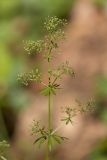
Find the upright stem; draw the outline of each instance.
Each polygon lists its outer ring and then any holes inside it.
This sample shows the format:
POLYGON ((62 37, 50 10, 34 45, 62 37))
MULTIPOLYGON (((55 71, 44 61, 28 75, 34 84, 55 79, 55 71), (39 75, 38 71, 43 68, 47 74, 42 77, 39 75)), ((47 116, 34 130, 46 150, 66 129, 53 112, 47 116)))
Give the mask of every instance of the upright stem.
POLYGON ((46 159, 44 160, 49 160, 49 153, 48 144, 47 142, 47 146, 46 155, 46 159))
MULTIPOLYGON (((49 93, 48 100, 48 130, 50 133, 51 129, 51 93, 49 93)), ((50 83, 49 84, 50 86, 50 83)))
MULTIPOLYGON (((50 134, 51 130, 51 92, 49 92, 48 99, 48 131, 50 134)), ((49 73, 48 80, 48 85, 50 88, 51 82, 51 78, 49 73)), ((50 59, 49 57, 48 60, 48 69, 51 70, 50 59)), ((50 46, 49 52, 49 56, 51 54, 52 48, 50 46)))
MULTIPOLYGON (((49 92, 48 99, 48 134, 52 133, 51 132, 51 92, 49 92)), ((47 149, 47 151, 46 160, 49 160, 49 151, 50 153, 49 147, 50 139, 50 135, 48 138, 47 149)), ((49 73, 48 80, 48 85, 50 88, 51 82, 51 80, 50 75, 49 73)), ((50 59, 48 59, 48 67, 49 71, 51 68, 50 63, 50 59)), ((50 47, 49 54, 51 54, 51 50, 52 50, 50 47)))

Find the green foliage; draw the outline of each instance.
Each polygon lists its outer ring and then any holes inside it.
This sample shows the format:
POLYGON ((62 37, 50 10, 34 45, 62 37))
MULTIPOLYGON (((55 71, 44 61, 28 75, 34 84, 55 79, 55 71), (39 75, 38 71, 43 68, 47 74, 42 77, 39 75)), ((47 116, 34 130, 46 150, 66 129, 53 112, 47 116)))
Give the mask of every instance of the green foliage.
POLYGON ((95 115, 96 115, 98 119, 99 117, 102 122, 107 123, 107 98, 106 100, 107 94, 107 77, 105 76, 104 76, 101 75, 97 77, 96 82, 96 105, 97 109, 95 115))
POLYGON ((51 86, 48 86, 44 88, 43 89, 41 92, 41 94, 45 95, 43 96, 48 96, 50 94, 56 95, 56 89, 60 89, 54 85, 49 85, 51 86))
POLYGON ((10 73, 13 66, 13 61, 12 56, 8 55, 11 54, 9 52, 3 43, 0 43, 0 52, 3 54, 0 54, 0 83, 5 83, 5 80, 7 84, 7 78, 8 78, 10 73))
POLYGON ((37 143, 39 147, 42 147, 40 146, 48 141, 48 146, 50 151, 51 151, 54 144, 55 143, 61 144, 62 142, 63 141, 67 139, 66 137, 59 136, 59 135, 55 133, 52 129, 49 131, 44 128, 46 127, 41 127, 40 122, 34 120, 32 126, 32 135, 35 135, 36 136, 36 140, 34 142, 35 145, 37 143))
POLYGON ((99 9, 104 9, 105 5, 106 7, 107 1, 107 0, 93 0, 94 5, 99 9))
POLYGON ((6 160, 6 157, 5 159, 4 155, 9 147, 10 145, 4 140, 2 141, 0 141, 0 159, 2 160, 6 160))
POLYGON ((77 0, 66 0, 68 1, 62 0, 42 0, 42 4, 40 0, 32 0, 30 1, 24 1, 26 2, 25 4, 26 8, 28 8, 31 13, 32 15, 32 13, 36 13, 40 15, 38 16, 42 15, 42 18, 47 17, 45 16, 51 15, 51 16, 55 15, 59 17, 67 17, 69 13, 72 9, 76 1, 77 0))
POLYGON ((97 86, 96 91, 99 96, 100 94, 100 97, 104 96, 102 97, 107 96, 107 77, 101 76, 99 77, 97 77, 97 86))
POLYGON ((97 144, 95 148, 92 152, 90 156, 88 157, 90 157, 89 160, 106 160, 107 158, 107 139, 104 139, 99 142, 97 144))
POLYGON ((53 0, 51 1, 47 0, 47 2, 46 1, 46 0, 43 1, 46 2, 46 3, 43 4, 49 6, 49 9, 47 6, 48 12, 49 10, 50 15, 56 15, 62 17, 67 17, 70 10, 72 10, 72 8, 74 5, 76 1, 77 0, 70 0, 66 1, 64 0, 60 0, 56 1, 58 0, 53 0))
POLYGON ((11 16, 15 16, 18 12, 19 9, 21 5, 21 1, 19 0, 14 0, 16 1, 12 0, 7 0, 9 1, 5 0, 1 0, 0 3, 0 17, 3 18, 10 18, 11 16))

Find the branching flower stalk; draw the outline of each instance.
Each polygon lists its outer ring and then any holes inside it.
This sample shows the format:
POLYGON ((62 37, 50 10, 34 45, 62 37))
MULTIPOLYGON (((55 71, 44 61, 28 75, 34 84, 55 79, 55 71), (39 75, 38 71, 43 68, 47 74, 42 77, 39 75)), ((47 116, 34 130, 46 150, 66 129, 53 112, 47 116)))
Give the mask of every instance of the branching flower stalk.
MULTIPOLYGON (((33 122, 32 129, 32 135, 35 135, 35 138, 34 145, 35 143, 39 145, 39 148, 43 143, 47 142, 47 153, 46 160, 50 160, 50 156, 49 153, 51 152, 53 145, 55 142, 60 144, 60 143, 68 138, 61 136, 56 132, 60 129, 60 126, 55 129, 54 130, 52 126, 51 105, 51 100, 53 95, 56 95, 57 90, 61 89, 60 88, 59 80, 63 78, 63 75, 70 75, 71 77, 75 77, 75 75, 74 71, 68 61, 65 62, 60 64, 56 67, 53 68, 51 65, 52 59, 53 61, 56 56, 54 52, 59 46, 58 40, 59 41, 64 38, 65 35, 63 29, 67 23, 66 20, 60 19, 55 16, 56 17, 48 17, 45 22, 44 25, 45 30, 46 28, 47 34, 43 40, 35 41, 28 41, 24 42, 24 48, 27 52, 29 55, 34 54, 42 54, 44 59, 47 61, 48 65, 48 84, 45 83, 42 77, 42 73, 37 68, 30 71, 31 72, 20 74, 18 76, 18 80, 23 84, 27 86, 30 82, 34 81, 42 84, 44 87, 41 92, 41 94, 48 97, 48 128, 44 127, 39 124, 41 123, 34 120, 33 122)), ((79 113, 85 112, 91 110, 91 109, 93 105, 91 102, 83 107, 81 103, 79 101, 78 104, 81 109, 72 108, 71 106, 67 106, 63 111, 65 114, 61 121, 64 121, 67 126, 70 122, 71 124, 73 123, 72 119, 79 113)))

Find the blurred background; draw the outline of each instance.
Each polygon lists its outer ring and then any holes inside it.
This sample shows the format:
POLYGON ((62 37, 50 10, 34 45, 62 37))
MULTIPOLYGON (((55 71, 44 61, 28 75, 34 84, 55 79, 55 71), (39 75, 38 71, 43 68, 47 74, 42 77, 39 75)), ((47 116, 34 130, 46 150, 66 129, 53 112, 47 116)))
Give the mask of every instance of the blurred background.
POLYGON ((23 48, 23 40, 34 40, 41 39, 45 34, 42 23, 48 15, 54 15, 60 18, 65 18, 68 20, 68 24, 65 29, 66 37, 66 41, 62 42, 59 49, 62 54, 55 60, 54 64, 67 60, 69 60, 76 73, 76 78, 72 80, 71 78, 67 77, 62 82, 63 89, 57 96, 53 97, 53 114, 54 126, 60 125, 60 107, 64 105, 73 105, 76 98, 86 102, 89 98, 94 98, 96 102, 96 109, 93 115, 80 116, 76 118, 72 127, 68 126, 60 130, 61 134, 69 138, 70 140, 62 144, 56 146, 51 154, 52 160, 56 160, 60 159, 65 160, 107 160, 107 0, 33 0, 0 0, 0 140, 9 140, 11 147, 7 156, 9 160, 33 160, 35 159, 40 160, 44 159, 45 151, 43 147, 40 151, 33 143, 33 139, 31 135, 31 124, 33 119, 40 120, 46 123, 47 121, 47 99, 39 94, 42 87, 43 86, 31 83, 28 87, 21 86, 17 81, 17 75, 35 66, 41 69, 46 67, 45 66, 42 60, 39 56, 27 56, 23 48))

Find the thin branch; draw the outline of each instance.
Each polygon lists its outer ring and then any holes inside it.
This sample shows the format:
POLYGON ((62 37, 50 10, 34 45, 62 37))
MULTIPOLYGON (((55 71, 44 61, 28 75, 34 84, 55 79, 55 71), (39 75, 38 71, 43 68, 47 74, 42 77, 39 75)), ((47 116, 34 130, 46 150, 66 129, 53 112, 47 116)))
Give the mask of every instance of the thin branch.
POLYGON ((48 87, 48 85, 41 81, 40 83, 44 86, 48 87))
POLYGON ((52 83, 52 85, 56 82, 58 78, 62 76, 64 73, 63 71, 61 74, 60 74, 56 77, 55 78, 52 83))
POLYGON ((52 135, 65 126, 61 124, 61 125, 54 130, 51 134, 52 135))

